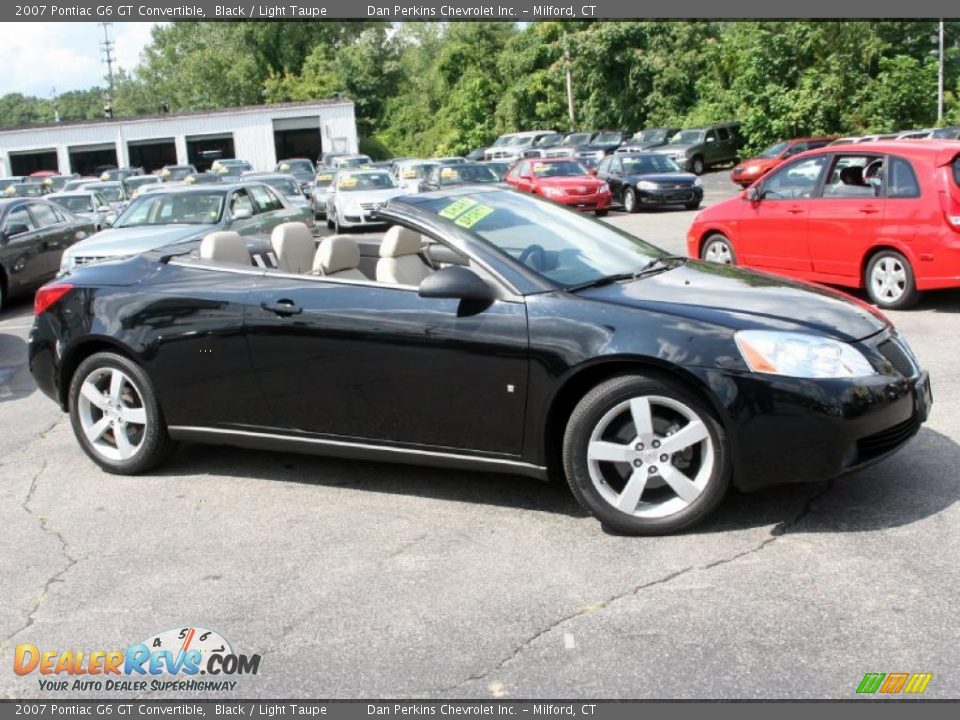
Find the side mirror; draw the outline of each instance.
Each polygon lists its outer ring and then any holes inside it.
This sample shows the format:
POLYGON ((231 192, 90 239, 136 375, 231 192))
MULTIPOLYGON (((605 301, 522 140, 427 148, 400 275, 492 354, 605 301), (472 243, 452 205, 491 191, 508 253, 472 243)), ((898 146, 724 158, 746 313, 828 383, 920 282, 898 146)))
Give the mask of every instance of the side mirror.
POLYGON ((105 213, 107 213, 112 212, 112 208, 110 206, 104 205, 106 206, 101 206, 97 208, 98 212, 105 213))
POLYGON ((744 197, 751 202, 759 202, 763 196, 756 186, 751 186, 746 189, 744 193, 744 197))
POLYGON ((104 226, 108 227, 112 227, 116 221, 116 217, 112 214, 106 216, 102 221, 104 226))
POLYGON ((235 208, 232 212, 232 216, 233 220, 241 220, 248 219, 252 217, 253 213, 251 208, 247 206, 242 206, 235 208))
POLYGON ((715 140, 713 137, 709 137, 705 139, 708 144, 711 143, 715 142, 715 140))
POLYGON ((598 169, 594 167, 595 168, 589 168, 587 171, 589 175, 596 176, 598 175, 598 169))
POLYGON ((489 302, 495 299, 495 293, 493 288, 470 269, 459 266, 450 266, 441 269, 428 276, 421 282, 418 292, 420 297, 429 298, 456 299, 489 302))

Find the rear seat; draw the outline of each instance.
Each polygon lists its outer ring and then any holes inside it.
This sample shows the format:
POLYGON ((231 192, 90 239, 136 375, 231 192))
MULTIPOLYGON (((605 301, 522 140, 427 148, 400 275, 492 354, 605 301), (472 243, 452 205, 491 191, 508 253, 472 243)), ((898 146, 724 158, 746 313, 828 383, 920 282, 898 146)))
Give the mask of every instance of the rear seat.
POLYGON ((199 255, 202 260, 219 263, 234 264, 248 267, 252 265, 252 259, 246 243, 236 231, 217 231, 207 235, 202 239, 199 251, 199 255))

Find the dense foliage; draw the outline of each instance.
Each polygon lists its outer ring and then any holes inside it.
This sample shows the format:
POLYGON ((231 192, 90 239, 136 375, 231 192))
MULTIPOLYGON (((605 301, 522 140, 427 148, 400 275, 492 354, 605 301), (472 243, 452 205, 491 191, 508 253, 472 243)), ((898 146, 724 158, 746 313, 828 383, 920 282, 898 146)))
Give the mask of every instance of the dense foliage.
MULTIPOLYGON (((933 21, 799 21, 693 22, 639 21, 635 22, 548 22, 517 26, 505 23, 405 23, 394 25, 377 22, 271 23, 181 22, 156 28, 138 67, 118 79, 112 103, 115 115, 156 113, 163 104, 172 111, 341 96, 353 98, 364 149, 378 155, 462 153, 486 144, 500 132, 532 128, 568 129, 565 71, 572 72, 577 127, 636 129, 656 125, 682 125, 732 119, 741 120, 750 150, 785 137, 806 134, 879 132, 936 124, 937 67, 933 21)), ((62 94, 55 101, 12 94, 0 97, 0 125, 51 121, 56 111, 63 120, 101 116, 103 91, 95 89, 62 94)), ((945 123, 960 123, 960 23, 947 24, 945 123)))

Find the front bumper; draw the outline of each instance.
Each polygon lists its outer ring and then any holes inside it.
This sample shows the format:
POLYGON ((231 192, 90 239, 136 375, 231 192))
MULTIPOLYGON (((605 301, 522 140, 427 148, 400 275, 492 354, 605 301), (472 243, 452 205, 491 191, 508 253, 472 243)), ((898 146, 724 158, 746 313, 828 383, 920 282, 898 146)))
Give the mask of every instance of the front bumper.
POLYGON ((896 453, 915 435, 929 414, 932 398, 929 377, 925 371, 913 377, 879 376, 857 380, 810 380, 753 375, 711 370, 705 373, 704 380, 724 400, 724 423, 730 440, 735 484, 742 490, 754 490, 777 484, 822 481, 866 468, 896 453))
POLYGON ((658 206, 693 203, 702 201, 704 195, 702 187, 691 186, 679 188, 666 188, 655 190, 637 190, 637 198, 641 205, 650 206, 658 206))
POLYGON ((560 203, 570 208, 585 212, 608 209, 611 205, 612 195, 608 192, 591 195, 567 195, 560 197, 554 197, 544 196, 548 199, 560 203))

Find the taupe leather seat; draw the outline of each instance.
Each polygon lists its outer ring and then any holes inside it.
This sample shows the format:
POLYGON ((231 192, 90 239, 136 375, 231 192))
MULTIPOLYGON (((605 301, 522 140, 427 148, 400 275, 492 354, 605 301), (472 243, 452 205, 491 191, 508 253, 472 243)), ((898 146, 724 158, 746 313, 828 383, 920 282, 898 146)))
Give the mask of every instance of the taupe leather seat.
POLYGON ((277 258, 278 268, 283 272, 297 274, 303 274, 311 272, 316 251, 316 244, 310 231, 304 224, 297 222, 290 222, 277 225, 271 233, 271 244, 277 258))
POLYGON ((369 280, 358 268, 360 260, 360 252, 358 244, 354 239, 342 236, 331 236, 323 239, 315 255, 313 263, 313 272, 328 277, 362 280, 369 280))
POLYGON ((224 263, 251 266, 251 255, 243 238, 236 231, 217 231, 207 235, 202 239, 199 252, 201 259, 219 263, 224 263))
POLYGON ((393 226, 386 234, 381 244, 376 271, 377 282, 418 286, 424 278, 432 273, 431 268, 422 261, 418 254, 422 244, 422 236, 418 233, 401 226, 393 226))

